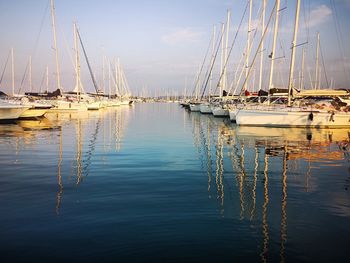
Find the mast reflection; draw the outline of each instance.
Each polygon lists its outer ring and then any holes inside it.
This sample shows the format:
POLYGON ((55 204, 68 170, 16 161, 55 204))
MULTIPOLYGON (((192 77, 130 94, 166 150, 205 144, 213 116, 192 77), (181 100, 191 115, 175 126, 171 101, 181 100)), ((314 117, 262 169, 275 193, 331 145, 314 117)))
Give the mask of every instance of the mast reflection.
MULTIPOLYGON (((218 125, 218 133, 216 145, 216 178, 215 182, 218 190, 223 192, 224 186, 220 171, 223 167, 224 159, 220 160, 222 151, 222 141, 226 141, 229 148, 229 156, 237 185, 237 195, 239 203, 239 209, 238 219, 243 220, 248 220, 261 225, 261 251, 259 255, 262 262, 270 262, 269 252, 272 235, 270 227, 271 220, 276 221, 275 217, 270 219, 270 215, 275 209, 271 198, 276 199, 269 190, 271 182, 276 183, 270 180, 269 170, 274 171, 281 169, 280 180, 280 187, 281 195, 279 208, 281 212, 280 216, 279 251, 280 261, 285 263, 286 259, 288 218, 287 201, 288 196, 287 191, 287 171, 298 174, 306 168, 304 173, 305 179, 305 192, 311 188, 310 180, 314 163, 337 161, 350 158, 349 151, 349 129, 308 129, 248 127, 229 125, 218 125), (262 181, 262 188, 260 192, 258 181, 262 181), (262 153, 264 153, 263 159, 259 160, 262 153), (258 214, 259 209, 261 213, 260 220, 258 214), (262 202, 259 202, 260 197, 262 193, 262 202), (224 135, 225 139, 218 135, 224 135), (263 160, 263 166, 259 165, 263 160)), ((219 195, 222 207, 221 213, 224 213, 224 195, 219 195)))
MULTIPOLYGON (((50 116, 51 120, 60 125, 58 137, 58 147, 57 181, 58 189, 56 195, 56 214, 59 215, 62 204, 62 199, 64 191, 63 181, 64 181, 63 169, 62 167, 64 161, 73 159, 70 177, 76 178, 74 182, 76 186, 79 186, 90 173, 93 163, 97 145, 101 139, 105 152, 107 149, 111 152, 116 152, 121 150, 121 145, 123 133, 126 127, 127 111, 121 111, 118 109, 107 109, 107 111, 74 113, 56 113, 50 116), (105 126, 110 128, 113 127, 113 131, 107 142, 106 139, 105 133, 100 134, 101 129, 105 130, 105 126), (75 136, 73 137, 69 136, 70 127, 73 122, 75 125, 75 136), (71 145, 75 145, 75 152, 71 153, 71 145), (115 147, 105 148, 106 143, 109 145, 115 145, 115 147), (70 154, 74 154, 71 158, 70 154)), ((67 183, 71 182, 69 179, 67 183)))

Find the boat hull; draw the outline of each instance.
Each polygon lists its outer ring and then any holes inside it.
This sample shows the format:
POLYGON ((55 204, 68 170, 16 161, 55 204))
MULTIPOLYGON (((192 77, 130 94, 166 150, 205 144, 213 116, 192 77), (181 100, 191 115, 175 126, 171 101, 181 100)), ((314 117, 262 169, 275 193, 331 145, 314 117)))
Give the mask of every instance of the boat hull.
POLYGON ((350 127, 350 114, 345 112, 332 112, 310 111, 295 111, 286 109, 284 110, 268 111, 270 110, 260 110, 242 109, 238 111, 236 117, 236 121, 238 125, 254 126, 277 127, 304 127, 333 128, 350 127))
POLYGON ((87 104, 87 109, 90 110, 98 110, 104 107, 103 103, 101 102, 94 102, 87 104))
POLYGON ((228 117, 229 115, 229 110, 227 109, 225 109, 221 107, 216 106, 218 107, 212 107, 212 112, 215 117, 228 117))
POLYGON ((84 103, 76 102, 58 101, 57 102, 52 104, 54 104, 54 107, 48 110, 47 112, 63 112, 80 111, 86 111, 87 109, 87 105, 84 103))
POLYGON ((210 104, 201 104, 200 107, 200 112, 203 114, 212 114, 212 110, 211 109, 210 104))
POLYGON ((0 107, 0 120, 4 120, 3 121, 7 120, 11 120, 18 119, 20 115, 24 112, 29 109, 29 107, 19 106, 20 107, 12 106, 14 107, 10 106, 12 107, 0 107))
POLYGON ((199 112, 200 110, 200 104, 190 104, 190 108, 191 112, 199 112))
POLYGON ((230 119, 232 122, 236 122, 236 116, 238 112, 238 109, 236 108, 232 109, 229 110, 229 115, 230 119))

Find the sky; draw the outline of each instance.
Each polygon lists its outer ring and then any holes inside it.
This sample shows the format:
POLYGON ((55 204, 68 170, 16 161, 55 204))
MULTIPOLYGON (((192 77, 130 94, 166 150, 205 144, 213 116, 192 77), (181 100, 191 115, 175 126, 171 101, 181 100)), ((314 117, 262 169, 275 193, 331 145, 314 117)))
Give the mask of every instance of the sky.
MULTIPOLYGON (((229 47, 238 29, 234 48, 228 64, 228 83, 240 74, 240 62, 247 40, 247 13, 243 19, 243 24, 239 28, 239 23, 244 13, 247 0, 118 0, 74 0, 55 0, 56 24, 60 69, 63 90, 73 90, 75 83, 73 31, 73 22, 77 23, 93 70, 101 89, 108 89, 108 81, 102 81, 103 63, 104 56, 112 63, 119 58, 126 75, 131 92, 137 95, 177 94, 193 90, 196 74, 203 61, 212 36, 213 26, 217 27, 217 37, 221 23, 225 22, 227 9, 231 10, 229 38, 229 47)), ((5 65, 10 49, 14 48, 15 80, 15 90, 29 90, 29 79, 24 74, 30 56, 32 56, 32 75, 33 91, 46 89, 44 78, 46 67, 49 66, 49 91, 56 90, 55 58, 51 22, 49 0, 0 0, 0 74, 4 72, 0 90, 8 93, 11 89, 11 60, 5 65)), ((332 86, 336 88, 348 88, 350 72, 350 17, 350 0, 302 0, 300 18, 298 39, 297 43, 301 44, 296 50, 296 70, 300 71, 302 47, 306 48, 305 73, 305 87, 311 87, 314 80, 316 49, 316 32, 320 32, 322 56, 319 63, 322 67, 321 87, 332 86)), ((296 0, 281 0, 280 21, 276 66, 274 76, 275 86, 285 86, 288 78, 291 44, 294 22, 296 0)), ((257 49, 261 27, 261 1, 253 0, 252 26, 251 37, 256 31, 251 52, 251 62, 257 49)), ((265 37, 264 61, 264 88, 266 85, 270 62, 267 56, 271 51, 273 18, 265 37)), ((94 89, 86 64, 82 57, 82 79, 85 90, 90 91, 94 89)), ((260 61, 257 59, 248 84, 256 90, 260 61)), ((214 68, 213 88, 216 84, 219 73, 219 58, 214 68)), ((266 21, 270 15, 274 1, 267 0, 266 21)), ((207 59, 201 75, 207 71, 209 64, 207 59)), ((295 82, 298 82, 298 71, 295 77, 295 82)))

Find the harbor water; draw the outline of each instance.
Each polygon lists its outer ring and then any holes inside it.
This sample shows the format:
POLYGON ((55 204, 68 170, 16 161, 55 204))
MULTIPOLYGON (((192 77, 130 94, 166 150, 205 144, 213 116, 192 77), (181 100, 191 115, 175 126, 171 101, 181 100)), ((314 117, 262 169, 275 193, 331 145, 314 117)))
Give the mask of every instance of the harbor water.
POLYGON ((53 113, 41 120, 29 120, 0 125, 0 262, 234 262, 348 262, 348 247, 350 239, 350 162, 349 129, 307 129, 283 128, 239 127, 225 119, 187 111, 175 103, 142 103, 134 105, 79 113, 53 113))

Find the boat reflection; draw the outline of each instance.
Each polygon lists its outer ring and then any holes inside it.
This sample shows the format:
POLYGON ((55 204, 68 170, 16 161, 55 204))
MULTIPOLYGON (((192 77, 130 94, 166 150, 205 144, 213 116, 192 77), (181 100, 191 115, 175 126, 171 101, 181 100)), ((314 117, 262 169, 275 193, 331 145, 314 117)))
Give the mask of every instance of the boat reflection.
POLYGON ((103 149, 105 153, 116 152, 120 151, 122 146, 122 138, 124 135, 126 126, 128 122, 128 110, 124 108, 109 108, 105 110, 88 112, 70 113, 53 113, 49 115, 50 119, 61 125, 58 137, 59 137, 58 143, 59 147, 58 151, 57 172, 57 181, 58 189, 56 195, 56 215, 60 214, 64 185, 72 182, 71 178, 77 178, 73 181, 77 188, 89 174, 90 175, 93 164, 95 160, 96 147, 98 143, 103 143, 103 149), (71 161, 69 172, 62 172, 63 162, 71 161), (72 145, 75 145, 74 158, 71 154, 72 145), (72 126, 74 124, 75 136, 71 136, 72 126), (109 136, 106 136, 106 131, 109 131, 109 136), (114 147, 109 146, 114 145, 114 147))
POLYGON ((213 118, 192 113, 190 117, 193 125, 194 144, 195 144, 202 163, 207 162, 201 166, 203 170, 207 169, 208 181, 208 192, 215 187, 220 207, 220 215, 227 218, 236 217, 243 221, 247 221, 261 231, 260 257, 262 262, 272 261, 268 254, 272 243, 280 245, 279 252, 280 262, 286 262, 286 253, 288 217, 288 184, 289 180, 295 180, 295 175, 305 175, 304 191, 309 191, 312 187, 316 187, 317 180, 310 181, 312 170, 322 165, 331 166, 343 165, 344 160, 349 160, 350 129, 322 129, 274 128, 239 126, 220 121, 216 122, 213 118), (279 220, 279 241, 275 240, 277 236, 271 231, 276 231, 270 225, 276 226, 276 220, 279 220), (212 180, 211 172, 215 169, 215 180, 212 180), (293 173, 293 178, 288 180, 288 175, 293 173), (215 156, 215 162, 212 162, 211 156, 215 156), (276 211, 280 211, 280 215, 276 217, 276 211), (273 191, 270 189, 273 183, 273 191), (237 201, 233 200, 236 195, 237 201))
MULTIPOLYGON (((335 165, 336 161, 343 161, 348 155, 347 147, 349 144, 349 129, 297 129, 249 127, 225 126, 224 131, 230 142, 234 141, 242 146, 245 145, 251 148, 255 148, 255 166, 253 178, 254 189, 251 195, 253 203, 252 213, 256 202, 255 176, 257 169, 257 161, 259 152, 264 153, 263 184, 263 193, 262 216, 261 221, 263 242, 260 256, 263 262, 268 261, 269 239, 270 241, 268 213, 269 201, 269 162, 274 161, 272 169, 277 170, 276 164, 280 163, 282 167, 281 182, 282 189, 281 193, 280 244, 280 261, 285 263, 285 254, 287 238, 287 171, 303 174, 301 166, 295 165, 296 161, 308 164, 308 168, 306 174, 306 181, 305 190, 308 191, 309 187, 309 179, 311 175, 311 163, 327 163, 327 165, 335 165)), ((248 192, 239 187, 240 194, 248 192)), ((241 199, 241 206, 246 206, 241 199)), ((234 150, 236 146, 232 146, 234 150)), ((273 199, 277 198, 273 195, 273 199)))
POLYGON ((47 114, 47 118, 34 119, 28 120, 19 120, 15 122, 0 125, 0 142, 4 148, 8 148, 9 155, 14 154, 13 158, 16 165, 21 165, 21 160, 26 159, 36 151, 45 152, 54 156, 54 162, 56 165, 50 168, 51 174, 55 176, 55 184, 57 184, 55 211, 58 216, 61 210, 64 192, 79 186, 90 173, 95 162, 101 161, 96 158, 105 158, 110 153, 122 151, 123 136, 125 136, 125 130, 130 116, 129 113, 132 108, 126 107, 119 108, 107 108, 104 110, 96 111, 51 113, 47 114), (108 154, 99 155, 95 154, 100 150, 96 148, 98 144, 103 144, 102 150, 108 154))

